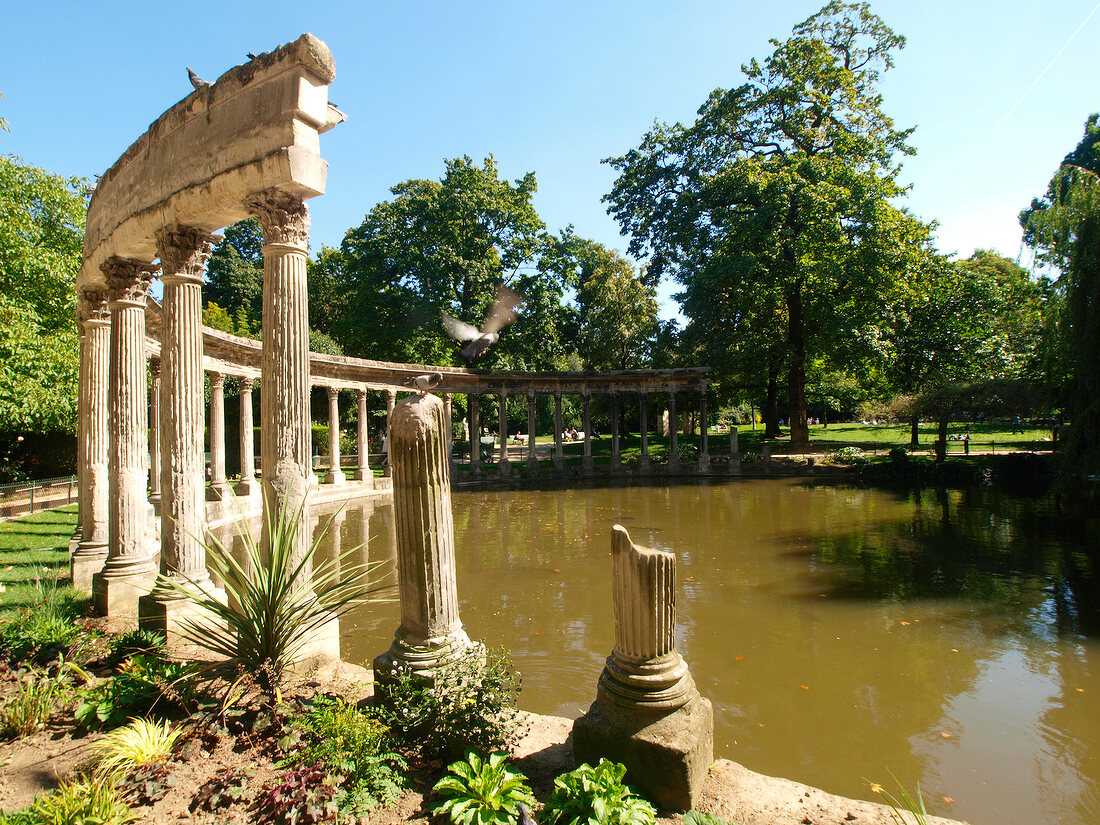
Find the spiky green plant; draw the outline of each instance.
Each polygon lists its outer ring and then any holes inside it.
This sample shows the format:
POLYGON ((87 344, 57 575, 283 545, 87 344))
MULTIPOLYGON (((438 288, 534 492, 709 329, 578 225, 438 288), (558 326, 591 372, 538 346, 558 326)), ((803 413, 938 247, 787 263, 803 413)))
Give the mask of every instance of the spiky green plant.
POLYGON ((86 823, 90 825, 123 825, 136 821, 139 817, 127 804, 111 780, 105 778, 89 779, 85 777, 74 783, 61 782, 55 791, 40 797, 32 804, 27 821, 39 825, 71 825, 75 823, 86 823))
POLYGON ((896 796, 877 783, 869 783, 872 791, 883 796, 891 810, 891 818, 899 825, 911 825, 905 814, 909 814, 913 821, 912 825, 928 825, 928 816, 918 782, 916 789, 915 796, 899 781, 892 771, 887 770, 899 790, 896 796))
POLYGON ((354 547, 311 568, 315 552, 332 527, 333 517, 316 533, 308 553, 298 556, 297 539, 309 514, 304 499, 295 507, 263 507, 267 518, 266 547, 256 540, 243 517, 239 524, 244 546, 243 561, 239 561, 221 539, 211 535, 204 543, 207 567, 226 592, 227 600, 221 601, 209 588, 185 579, 166 578, 160 584, 195 602, 209 619, 183 622, 181 633, 189 641, 225 658, 216 668, 225 675, 248 674, 263 691, 274 691, 303 646, 330 620, 368 596, 377 583, 370 578, 383 562, 364 565, 350 563, 359 548, 354 547))
POLYGON ((466 759, 455 762, 448 766, 449 773, 434 786, 434 790, 442 799, 432 809, 438 817, 446 817, 454 825, 508 825, 517 821, 519 817, 518 803, 535 806, 534 797, 522 774, 510 768, 505 753, 494 753, 485 761, 472 751, 467 753, 466 759))
POLYGON ((32 670, 21 682, 18 692, 7 701, 0 709, 0 739, 15 739, 25 737, 42 729, 60 703, 70 694, 71 686, 65 679, 32 670))
POLYGON ((137 767, 166 761, 170 757, 181 732, 173 729, 168 722, 136 718, 125 725, 110 732, 91 746, 98 756, 97 776, 115 777, 128 775, 137 767))

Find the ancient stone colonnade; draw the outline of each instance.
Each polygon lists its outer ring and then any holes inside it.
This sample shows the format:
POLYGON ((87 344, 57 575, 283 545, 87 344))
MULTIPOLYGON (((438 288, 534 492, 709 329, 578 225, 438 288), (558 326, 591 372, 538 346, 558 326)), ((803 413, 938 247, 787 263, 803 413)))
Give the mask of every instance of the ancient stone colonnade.
MULTIPOLYGON (((610 394, 615 412, 624 393, 638 395, 643 434, 639 470, 649 470, 646 420, 650 393, 667 393, 673 422, 677 392, 699 393, 700 418, 705 421, 707 369, 601 373, 476 373, 461 369, 389 363, 309 353, 306 268, 309 215, 305 200, 324 192, 327 165, 319 154, 319 136, 346 118, 326 100, 335 69, 327 47, 310 35, 264 54, 197 90, 163 114, 100 179, 89 206, 83 262, 78 278, 81 374, 79 423, 80 522, 72 553, 73 584, 93 592, 97 609, 108 615, 140 615, 142 622, 173 633, 190 609, 163 580, 180 576, 200 587, 210 587, 201 537, 214 519, 276 507, 365 493, 378 487, 368 463, 367 392, 384 392, 390 413, 406 376, 442 372, 441 393, 449 421, 453 394, 468 394, 469 430, 476 444, 480 431, 479 398, 490 393, 500 398, 500 434, 508 433, 505 404, 508 395, 524 394, 528 402, 528 433, 534 432, 536 393, 553 394, 555 404, 554 466, 564 468, 561 399, 572 392, 582 397, 584 414, 583 470, 592 471, 590 402, 593 396, 610 394), (202 283, 217 229, 250 216, 258 218, 264 234, 262 342, 230 335, 201 326, 202 283), (325 386, 329 397, 329 469, 322 481, 312 471, 309 397, 312 386, 325 386), (226 476, 224 394, 226 376, 235 378, 240 395, 240 482, 231 487, 226 476), (358 392, 358 463, 350 480, 342 470, 339 440, 339 391, 358 392), (252 392, 258 382, 261 396, 259 483, 253 451, 252 392), (210 486, 205 483, 204 425, 209 412, 210 486), (159 304, 148 295, 157 277, 164 288, 159 304), (209 376, 209 411, 204 400, 205 376, 209 376)), ((338 656, 336 628, 320 635, 312 653, 338 656)), ((612 470, 621 465, 617 414, 612 414, 612 470)), ((302 553, 310 545, 310 519, 305 519, 297 542, 302 553)), ((676 427, 672 425, 669 469, 678 470, 676 427)), ((698 470, 709 465, 704 426, 698 470)), ((484 473, 478 450, 472 451, 470 473, 484 473)), ((536 468, 534 438, 528 439, 527 469, 536 468)), ((495 473, 510 474, 512 465, 504 451, 495 473)))

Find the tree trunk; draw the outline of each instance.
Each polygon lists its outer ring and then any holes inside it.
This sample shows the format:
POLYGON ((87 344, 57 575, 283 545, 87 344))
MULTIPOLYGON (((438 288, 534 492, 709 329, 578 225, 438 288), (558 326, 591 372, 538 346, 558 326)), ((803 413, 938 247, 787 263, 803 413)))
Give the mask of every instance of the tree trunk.
POLYGON ((790 406, 790 438, 792 446, 807 446, 809 442, 809 433, 807 419, 807 405, 805 391, 805 366, 806 358, 805 349, 803 308, 799 286, 795 286, 787 293, 788 319, 788 333, 790 348, 790 364, 788 373, 790 406))
POLYGON ((769 357, 767 393, 763 415, 765 427, 764 438, 769 439, 777 438, 781 435, 778 423, 778 383, 779 367, 777 361, 774 357, 769 357))
POLYGON ((919 413, 914 412, 911 418, 911 434, 910 447, 919 447, 919 413))

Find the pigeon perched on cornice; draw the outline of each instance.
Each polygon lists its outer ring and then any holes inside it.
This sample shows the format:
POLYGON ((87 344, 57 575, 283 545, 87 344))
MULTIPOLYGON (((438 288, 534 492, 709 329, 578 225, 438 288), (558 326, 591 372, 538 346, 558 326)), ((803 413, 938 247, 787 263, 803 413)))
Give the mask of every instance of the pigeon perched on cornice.
POLYGON ((516 308, 524 302, 523 296, 502 285, 498 290, 495 301, 484 321, 482 330, 454 318, 446 312, 442 311, 442 322, 448 334, 459 341, 471 342, 460 351, 460 355, 468 366, 491 346, 499 340, 499 331, 517 318, 516 308))
POLYGON ((403 385, 418 390, 423 395, 435 388, 441 383, 443 377, 441 373, 435 371, 435 373, 413 376, 408 376, 403 379, 403 385))
POLYGON ((253 53, 249 52, 246 52, 246 57, 250 60, 255 60, 257 56, 253 53))
POLYGON ((198 76, 195 73, 190 67, 187 67, 188 77, 193 87, 197 90, 209 85, 208 83, 198 76))

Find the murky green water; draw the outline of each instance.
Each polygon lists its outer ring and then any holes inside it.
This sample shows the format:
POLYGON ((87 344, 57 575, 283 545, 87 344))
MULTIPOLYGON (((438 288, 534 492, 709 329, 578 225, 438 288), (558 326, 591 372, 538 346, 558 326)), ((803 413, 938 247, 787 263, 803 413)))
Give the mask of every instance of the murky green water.
MULTIPOLYGON (((454 500, 461 614, 470 636, 509 649, 524 678, 523 708, 574 717, 586 710, 614 636, 610 589, 610 526, 622 522, 636 542, 673 551, 679 556, 679 649, 690 664, 699 688, 715 704, 715 755, 736 760, 756 771, 803 781, 845 795, 870 798, 865 778, 891 787, 890 770, 912 788, 919 780, 932 812, 982 823, 1096 823, 1100 818, 1100 578, 1088 568, 1100 559, 1097 522, 1083 525, 1058 513, 1052 500, 1015 499, 991 489, 903 494, 776 479, 703 483, 669 487, 628 487, 533 491, 457 491, 454 500)), ((365 664, 388 647, 399 618, 396 603, 358 609, 343 624, 345 658, 365 664)), ((340 529, 344 548, 366 541, 366 555, 375 560, 394 557, 391 507, 352 504, 340 529)))

